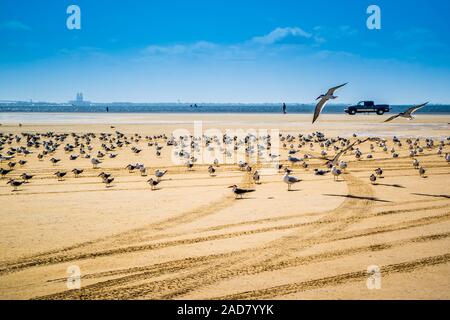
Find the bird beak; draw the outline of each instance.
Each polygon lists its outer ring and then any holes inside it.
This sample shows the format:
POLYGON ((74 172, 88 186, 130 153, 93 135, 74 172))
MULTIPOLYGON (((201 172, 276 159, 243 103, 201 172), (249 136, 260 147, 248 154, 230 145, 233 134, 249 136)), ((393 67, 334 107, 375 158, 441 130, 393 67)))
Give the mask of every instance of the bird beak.
POLYGON ((235 186, 233 185, 234 186, 230 186, 227 188, 233 188, 235 186))

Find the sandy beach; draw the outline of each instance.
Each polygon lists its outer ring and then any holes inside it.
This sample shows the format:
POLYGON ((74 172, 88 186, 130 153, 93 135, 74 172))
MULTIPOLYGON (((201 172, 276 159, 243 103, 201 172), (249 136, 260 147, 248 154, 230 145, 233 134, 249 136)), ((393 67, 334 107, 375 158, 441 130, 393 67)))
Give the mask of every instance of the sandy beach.
MULTIPOLYGON (((30 148, 32 155, 16 155, 12 161, 27 160, 26 165, 16 167, 0 181, 0 299, 450 299, 450 165, 443 156, 450 151, 450 115, 418 115, 414 121, 399 119, 389 123, 382 123, 385 116, 323 114, 318 123, 311 125, 311 115, 241 114, 38 114, 0 113, 1 134, 42 133, 69 134, 57 150, 40 161, 36 155, 43 150, 30 148), (194 133, 196 126, 203 130, 216 129, 221 132, 240 129, 271 130, 286 136, 322 132, 326 138, 345 138, 353 142, 368 137, 386 138, 387 152, 380 149, 375 142, 367 141, 358 146, 364 156, 358 161, 350 150, 340 158, 349 164, 337 182, 330 173, 321 176, 313 174, 315 168, 326 168, 321 153, 324 149, 331 158, 338 152, 332 147, 321 147, 319 142, 298 147, 298 139, 292 143, 298 152, 296 156, 312 155, 307 168, 287 162, 290 143, 280 143, 280 163, 293 169, 293 174, 301 180, 288 191, 281 172, 264 171, 265 165, 257 162, 252 168, 261 171, 261 184, 253 183, 251 174, 230 163, 217 166, 214 177, 207 172, 208 164, 195 164, 189 172, 184 165, 172 163, 173 150, 161 137, 153 139, 163 146, 160 157, 145 137, 164 134, 169 136, 179 128, 194 133), (79 146, 72 152, 64 152, 64 144, 75 144, 71 132, 79 136, 93 132, 90 152, 94 157, 104 144, 111 145, 117 141, 98 140, 102 132, 115 136, 116 131, 124 134, 131 143, 108 153, 118 154, 116 158, 104 157, 98 169, 94 169, 89 159, 68 160, 71 154, 79 154, 79 146), (409 137, 424 149, 415 156, 426 172, 423 178, 413 166, 407 141, 409 137), (70 290, 67 285, 68 269, 74 266, 81 271, 81 288, 70 290), (147 182, 156 169, 168 169, 167 173, 153 192, 147 182), (7 183, 9 177, 19 179, 24 172, 35 176, 16 191, 7 183), (149 172, 146 177, 124 168, 131 163, 143 163, 149 172), (233 184, 255 191, 237 200, 229 186, 233 184), (115 180, 107 188, 98 175, 102 171, 111 173, 115 180), (378 271, 378 288, 369 288, 368 282, 373 276, 367 269, 378 271), (379 167, 383 169, 382 177, 372 184, 368 177, 379 167), (56 171, 68 171, 62 182, 53 175, 56 171), (83 173, 76 179, 70 171, 75 168, 84 169, 83 173), (435 146, 427 148, 425 138, 432 138, 435 146), (438 155, 439 141, 445 141, 442 154, 438 155), (393 145, 393 135, 400 139, 402 146, 393 145), (62 160, 55 165, 48 160, 53 157, 62 160), (138 154, 132 153, 131 147, 142 149, 138 154), (399 157, 393 158, 391 152, 393 146, 399 157)), ((2 156, 12 147, 26 146, 26 139, 3 144, 2 156)), ((0 167, 6 169, 8 161, 2 161, 0 167)))

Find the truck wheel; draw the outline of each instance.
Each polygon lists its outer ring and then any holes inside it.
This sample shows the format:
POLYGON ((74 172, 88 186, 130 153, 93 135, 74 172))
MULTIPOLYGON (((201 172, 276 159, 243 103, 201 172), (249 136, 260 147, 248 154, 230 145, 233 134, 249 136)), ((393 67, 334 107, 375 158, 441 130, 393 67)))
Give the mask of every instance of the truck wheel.
POLYGON ((376 115, 383 115, 384 114, 384 110, 378 109, 376 113, 378 114, 376 115))

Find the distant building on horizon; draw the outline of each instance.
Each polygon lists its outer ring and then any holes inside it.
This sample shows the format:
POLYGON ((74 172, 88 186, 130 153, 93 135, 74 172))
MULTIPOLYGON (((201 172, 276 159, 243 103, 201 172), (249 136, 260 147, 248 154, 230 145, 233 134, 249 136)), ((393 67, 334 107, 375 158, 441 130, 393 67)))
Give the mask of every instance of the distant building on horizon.
POLYGON ((76 94, 76 99, 68 102, 74 106, 78 106, 76 107, 83 106, 91 106, 91 102, 89 101, 84 100, 83 96, 83 92, 82 94, 81 92, 76 94))

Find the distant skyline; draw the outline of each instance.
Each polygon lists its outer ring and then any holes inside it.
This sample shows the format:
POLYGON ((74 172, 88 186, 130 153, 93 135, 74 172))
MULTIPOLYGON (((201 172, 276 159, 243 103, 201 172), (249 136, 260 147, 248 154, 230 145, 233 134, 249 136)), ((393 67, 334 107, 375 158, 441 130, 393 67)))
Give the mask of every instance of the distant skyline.
POLYGON ((332 86, 348 82, 347 86, 339 90, 337 103, 348 103, 366 100, 394 104, 410 104, 426 102, 445 104, 450 102, 450 25, 448 21, 450 2, 439 0, 357 0, 291 1, 183 0, 153 1, 136 0, 132 2, 97 0, 46 1, 0 0, 0 100, 67 102, 74 99, 76 92, 83 92, 86 100, 97 102, 127 101, 132 102, 262 103, 313 103, 316 97, 332 86), (66 26, 66 8, 73 3, 81 8, 81 30, 68 30, 66 26), (381 9, 381 30, 370 30, 366 27, 367 7, 376 3, 381 9))

